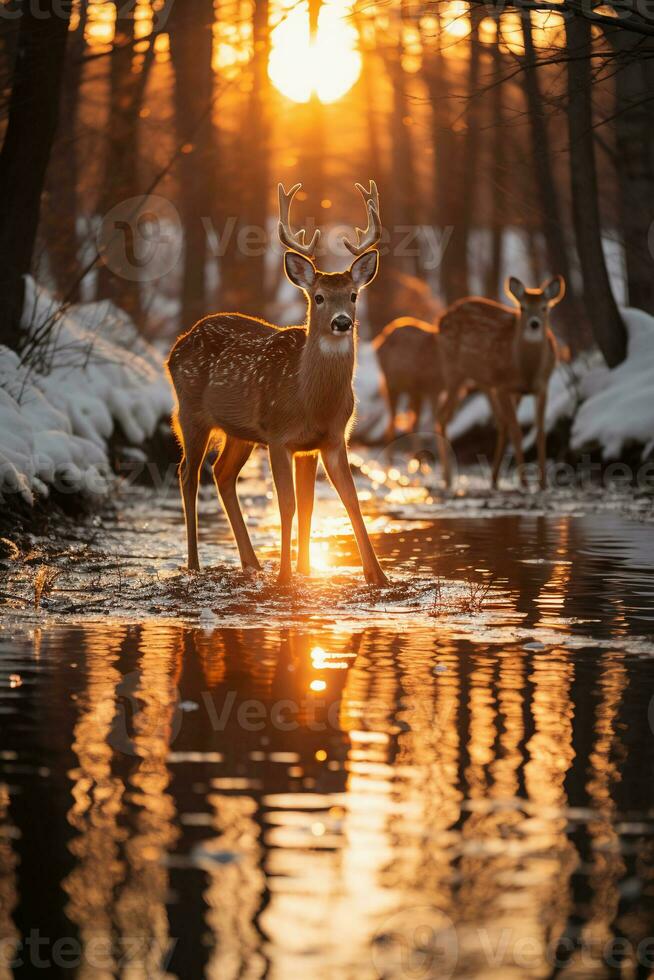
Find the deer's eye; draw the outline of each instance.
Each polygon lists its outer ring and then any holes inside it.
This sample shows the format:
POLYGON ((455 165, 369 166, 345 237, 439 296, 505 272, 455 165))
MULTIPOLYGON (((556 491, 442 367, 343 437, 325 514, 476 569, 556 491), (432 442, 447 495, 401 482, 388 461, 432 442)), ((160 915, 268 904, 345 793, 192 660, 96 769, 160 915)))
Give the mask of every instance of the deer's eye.
POLYGON ((315 301, 317 305, 321 305, 324 301, 324 296, 321 294, 316 294, 315 297, 315 301))
POLYGON ((356 302, 357 297, 357 293, 353 292, 351 295, 351 302, 354 303, 356 302))

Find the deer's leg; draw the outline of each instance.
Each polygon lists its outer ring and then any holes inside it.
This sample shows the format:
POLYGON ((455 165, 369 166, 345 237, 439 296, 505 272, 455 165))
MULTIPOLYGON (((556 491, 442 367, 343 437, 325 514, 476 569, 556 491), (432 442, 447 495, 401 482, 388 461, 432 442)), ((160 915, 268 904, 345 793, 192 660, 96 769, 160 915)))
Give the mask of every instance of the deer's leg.
POLYGON ((180 417, 178 422, 183 444, 183 455, 179 470, 180 486, 184 510, 187 537, 188 569, 198 571, 200 567, 197 542, 197 496, 200 468, 205 456, 210 433, 210 429, 201 427, 195 422, 187 421, 186 426, 180 417))
POLYGON ((446 439, 442 438, 440 427, 438 421, 442 392, 434 391, 430 396, 435 434, 439 458, 444 481, 446 482, 451 478, 451 474, 449 477, 449 462, 446 439))
POLYGON ((384 437, 387 446, 395 440, 395 435, 396 431, 395 424, 397 412, 398 398, 398 392, 392 388, 387 383, 386 388, 386 397, 389 415, 387 426, 384 437))
POLYGON ((452 388, 446 389, 441 393, 439 406, 436 415, 436 432, 443 473, 444 484, 449 488, 451 484, 451 471, 447 448, 447 427, 459 400, 459 384, 452 388))
POLYGON ((520 481, 523 486, 526 485, 526 479, 524 471, 524 456, 522 448, 522 434, 518 420, 516 410, 516 405, 512 396, 507 392, 498 392, 497 396, 499 400, 513 446, 516 463, 519 470, 520 481))
POLYGON ((423 399, 421 391, 417 391, 410 394, 410 402, 411 424, 410 432, 412 437, 411 441, 412 453, 416 456, 420 448, 420 441, 418 435, 420 421, 422 410, 423 399))
POLYGON ((422 396, 419 391, 411 394, 410 397, 410 411, 412 416, 411 427, 411 433, 415 435, 418 431, 422 409, 422 396))
POLYGON ((243 570, 251 569, 259 570, 261 566, 256 558, 240 507, 236 487, 236 481, 241 470, 254 448, 252 443, 227 436, 220 455, 213 468, 214 478, 218 492, 232 529, 237 545, 243 570))
POLYGON ((286 585, 290 580, 292 575, 291 560, 291 549, 292 527, 295 510, 295 494, 293 480, 292 455, 286 447, 270 445, 269 452, 272 472, 277 494, 281 520, 281 555, 278 582, 286 585))
POLYGON ((486 392, 494 415, 497 428, 497 434, 492 467, 492 487, 496 489, 500 470, 506 447, 507 435, 507 425, 505 416, 500 402, 495 392, 493 390, 486 392))
POLYGON ((361 512, 356 490, 349 463, 344 441, 338 447, 322 450, 321 455, 328 476, 342 500, 351 522, 360 554, 365 578, 368 584, 379 586, 389 585, 388 581, 380 566, 369 538, 361 512))
POLYGON ((538 393, 536 399, 537 446, 538 452, 539 474, 540 485, 541 489, 546 489, 546 442, 545 419, 547 399, 547 386, 544 386, 538 393))
POLYGON ((300 574, 308 575, 310 571, 310 538, 312 514, 313 510, 315 481, 318 458, 316 454, 295 456, 295 482, 298 512, 298 546, 297 569, 300 574))

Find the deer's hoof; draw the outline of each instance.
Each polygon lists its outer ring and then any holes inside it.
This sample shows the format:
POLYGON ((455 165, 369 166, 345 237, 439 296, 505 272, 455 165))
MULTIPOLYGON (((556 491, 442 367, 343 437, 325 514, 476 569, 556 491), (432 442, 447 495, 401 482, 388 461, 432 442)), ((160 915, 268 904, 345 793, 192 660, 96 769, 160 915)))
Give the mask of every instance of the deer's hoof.
POLYGON ((245 574, 253 575, 262 570, 259 562, 256 559, 255 562, 250 562, 242 565, 242 569, 245 574))
POLYGON ((291 571, 283 571, 281 569, 277 577, 277 585, 282 586, 290 586, 292 582, 292 575, 291 571))
POLYGON ((379 588, 389 587, 390 583, 387 577, 380 568, 369 572, 364 572, 365 578, 368 585, 379 588))

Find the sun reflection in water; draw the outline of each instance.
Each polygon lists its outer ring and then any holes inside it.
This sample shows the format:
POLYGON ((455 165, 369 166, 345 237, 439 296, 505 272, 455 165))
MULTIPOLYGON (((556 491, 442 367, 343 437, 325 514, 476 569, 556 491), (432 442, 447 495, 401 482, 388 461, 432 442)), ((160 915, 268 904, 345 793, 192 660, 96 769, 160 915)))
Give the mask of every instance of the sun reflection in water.
POLYGON ((311 567, 313 571, 326 571, 331 568, 329 540, 314 540, 312 539, 310 543, 311 567))

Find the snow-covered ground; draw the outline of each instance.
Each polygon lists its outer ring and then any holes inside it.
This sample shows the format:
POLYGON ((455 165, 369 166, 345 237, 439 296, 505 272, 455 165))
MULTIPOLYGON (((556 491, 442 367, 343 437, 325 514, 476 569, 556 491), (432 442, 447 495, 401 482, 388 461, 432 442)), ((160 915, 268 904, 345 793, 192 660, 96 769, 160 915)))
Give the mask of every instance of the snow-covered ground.
POLYGON ((604 459, 618 459, 629 446, 642 446, 642 459, 649 457, 654 450, 654 317, 636 309, 629 308, 622 311, 628 330, 628 356, 622 364, 610 371, 601 362, 583 378, 582 401, 574 419, 571 436, 571 447, 577 449, 594 444, 601 446, 604 459))
POLYGON ((31 504, 36 494, 47 495, 53 485, 64 491, 103 495, 108 490, 111 475, 108 454, 108 442, 118 425, 130 443, 137 445, 152 435, 159 421, 171 410, 172 398, 161 355, 141 338, 127 315, 108 302, 79 304, 58 315, 58 301, 31 280, 27 280, 24 321, 31 334, 45 329, 55 319, 43 365, 36 368, 21 365, 15 353, 0 345, 0 498, 17 492, 31 504))

